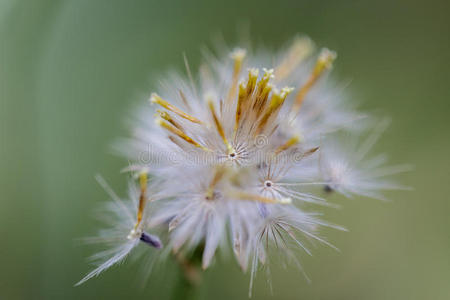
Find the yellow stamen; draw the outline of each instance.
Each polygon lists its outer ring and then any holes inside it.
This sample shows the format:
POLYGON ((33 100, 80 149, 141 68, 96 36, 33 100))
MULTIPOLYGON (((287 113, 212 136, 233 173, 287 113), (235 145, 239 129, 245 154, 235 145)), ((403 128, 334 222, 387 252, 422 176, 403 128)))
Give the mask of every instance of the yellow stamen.
POLYGON ((267 69, 263 68, 264 74, 260 81, 258 83, 258 94, 262 94, 261 93, 265 87, 268 83, 270 79, 274 77, 273 72, 275 71, 272 69, 267 69))
POLYGON ((238 128, 240 120, 242 113, 242 107, 245 100, 248 99, 245 85, 242 82, 239 86, 239 92, 237 105, 236 110, 235 123, 234 132, 236 132, 238 128))
POLYGON ((139 176, 140 192, 139 202, 137 214, 137 221, 135 225, 134 230, 138 230, 137 229, 141 222, 142 221, 143 213, 146 203, 147 197, 146 199, 147 182, 148 178, 147 177, 147 173, 145 172, 141 172, 139 176))
POLYGON ((259 71, 258 69, 252 68, 253 69, 249 69, 249 73, 247 87, 247 96, 250 96, 255 88, 257 82, 259 71))
POLYGON ((256 131, 256 135, 262 132, 269 119, 275 112, 277 112, 284 102, 287 96, 292 90, 291 88, 284 87, 281 92, 274 92, 274 93, 271 98, 269 105, 266 109, 264 114, 260 120, 256 131))
POLYGON ((264 74, 262 78, 258 83, 258 93, 260 94, 262 90, 263 90, 265 86, 269 81, 269 80, 275 76, 273 74, 274 70, 272 69, 267 69, 263 68, 264 74))
POLYGON ((292 136, 287 142, 280 146, 276 149, 275 154, 277 155, 282 152, 299 143, 300 139, 300 137, 298 136, 292 136))
POLYGON ((230 193, 230 196, 241 200, 246 200, 253 201, 270 204, 289 204, 293 201, 292 200, 291 198, 279 198, 281 199, 270 198, 255 194, 239 191, 235 191, 230 193))
POLYGON ((238 102, 237 102, 235 122, 234 133, 236 133, 242 116, 243 110, 247 108, 247 104, 256 86, 259 71, 256 69, 250 69, 249 71, 247 84, 241 83, 239 86, 238 102))
POLYGON ((214 121, 216 128, 224 143, 227 148, 228 153, 232 153, 233 152, 233 148, 232 147, 228 141, 225 135, 225 133, 222 125, 215 111, 214 104, 212 100, 210 98, 208 101, 208 105, 214 121))
POLYGON ((165 122, 161 119, 157 119, 155 122, 159 125, 165 129, 181 138, 187 142, 203 150, 207 151, 211 151, 211 150, 201 145, 195 141, 187 135, 181 130, 165 122))
POLYGON ((309 38, 305 37, 297 37, 294 41, 289 50, 286 56, 278 66, 275 71, 276 80, 280 81, 284 79, 290 75, 300 63, 312 53, 314 46, 312 42, 309 38))
POLYGON ((172 118, 168 112, 157 110, 158 115, 163 119, 167 121, 175 127, 181 130, 183 130, 182 126, 172 118))
POLYGON ((257 90, 255 100, 253 105, 253 109, 255 110, 259 110, 264 107, 264 105, 267 99, 268 95, 272 89, 272 87, 269 83, 269 79, 273 78, 273 69, 263 69, 265 73, 257 85, 257 90))
POLYGON ((267 100, 269 96, 269 95, 273 88, 273 84, 272 86, 270 83, 266 85, 259 96, 259 105, 258 110, 261 111, 262 111, 263 107, 264 109, 267 102, 267 100))
POLYGON ((214 192, 215 188, 218 183, 223 177, 225 173, 225 168, 223 167, 219 167, 216 171, 213 178, 210 183, 207 190, 206 195, 206 199, 209 200, 213 200, 214 198, 214 192))
POLYGON ((231 103, 231 102, 235 96, 236 91, 237 87, 238 79, 242 66, 242 62, 247 52, 243 49, 238 49, 240 48, 236 49, 231 53, 231 57, 234 61, 233 72, 231 84, 227 99, 227 103, 231 103))
POLYGON ((332 63, 336 57, 336 53, 325 48, 320 53, 315 66, 309 78, 306 83, 302 86, 298 92, 294 101, 293 110, 294 114, 298 112, 302 104, 305 97, 308 92, 321 76, 324 72, 332 67, 332 63))
POLYGON ((195 123, 202 124, 202 122, 196 118, 184 112, 175 106, 171 104, 163 99, 158 95, 154 92, 151 96, 150 100, 152 103, 156 103, 160 105, 166 109, 175 113, 181 117, 195 123))
POLYGON ((320 147, 315 147, 313 148, 312 148, 306 151, 303 155, 303 157, 306 157, 316 152, 319 148, 320 147))

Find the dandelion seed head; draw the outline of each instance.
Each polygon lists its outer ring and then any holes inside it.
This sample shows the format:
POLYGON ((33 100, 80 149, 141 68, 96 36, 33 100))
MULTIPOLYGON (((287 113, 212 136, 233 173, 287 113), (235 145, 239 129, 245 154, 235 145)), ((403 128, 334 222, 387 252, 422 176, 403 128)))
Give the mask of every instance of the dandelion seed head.
POLYGON ((112 202, 107 202, 105 206, 106 209, 105 222, 112 227, 100 230, 98 237, 89 239, 87 241, 94 242, 110 248, 92 256, 91 259, 97 266, 94 270, 89 273, 80 281, 76 285, 81 284, 93 277, 97 276, 102 272, 125 259, 141 241, 155 248, 161 248, 162 244, 158 237, 144 232, 148 226, 146 218, 148 213, 145 209, 145 203, 148 199, 146 193, 147 184, 146 175, 141 175, 141 186, 139 190, 134 183, 130 181, 129 188, 129 199, 123 200, 117 196, 102 177, 97 176, 97 180, 110 196, 112 202))
POLYGON ((168 240, 164 248, 173 253, 190 253, 202 246, 202 268, 206 269, 213 264, 216 251, 223 244, 231 248, 237 262, 244 272, 251 266, 252 281, 259 266, 269 264, 271 251, 275 251, 285 258, 294 259, 293 246, 310 255, 309 245, 315 242, 335 247, 318 234, 321 227, 329 227, 339 230, 344 228, 324 222, 315 211, 321 206, 334 206, 318 194, 321 190, 336 191, 346 196, 359 195, 381 198, 380 191, 397 187, 383 177, 398 172, 402 168, 386 168, 382 157, 366 160, 367 155, 377 138, 370 138, 357 149, 341 150, 342 139, 334 137, 341 132, 355 136, 351 125, 358 121, 362 114, 327 80, 336 56, 335 52, 325 48, 315 55, 313 42, 305 37, 297 37, 290 47, 270 56, 238 48, 218 58, 208 53, 195 78, 186 60, 187 76, 173 75, 162 81, 160 90, 151 93, 148 103, 136 114, 131 137, 122 141, 118 149, 132 162, 128 169, 139 174, 140 189, 135 213, 130 213, 123 207, 116 213, 129 216, 129 224, 125 246, 113 260, 108 262, 100 271, 121 260, 141 241, 157 248, 163 246, 159 238, 146 232, 151 229, 159 232, 168 240), (158 181, 157 187, 142 181, 150 175, 158 181), (158 196, 150 196, 155 188, 158 196), (146 201, 153 197, 159 201, 146 201))

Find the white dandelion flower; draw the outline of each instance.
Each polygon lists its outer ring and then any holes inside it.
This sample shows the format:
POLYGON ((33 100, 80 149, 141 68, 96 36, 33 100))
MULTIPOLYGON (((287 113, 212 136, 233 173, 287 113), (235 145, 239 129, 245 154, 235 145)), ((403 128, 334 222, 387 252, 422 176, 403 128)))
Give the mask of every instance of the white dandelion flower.
POLYGON ((318 147, 309 148, 306 140, 298 135, 293 119, 306 93, 330 66, 335 54, 325 49, 317 61, 310 80, 291 97, 294 88, 286 86, 278 89, 276 82, 289 81, 289 74, 295 71, 292 64, 298 64, 307 56, 297 57, 295 51, 310 51, 306 49, 300 49, 297 41, 287 58, 271 68, 258 69, 245 63, 246 50, 237 49, 224 61, 216 60, 211 66, 203 65, 198 85, 193 82, 187 83, 177 79, 170 85, 165 82, 163 91, 159 94, 153 93, 149 102, 160 107, 156 109, 156 122, 150 122, 148 113, 143 114, 142 120, 134 131, 134 138, 123 147, 135 164, 134 168, 145 167, 162 181, 162 190, 169 190, 168 199, 156 209, 151 224, 155 226, 167 223, 170 233, 168 246, 177 253, 183 247, 189 251, 204 243, 202 268, 208 267, 219 243, 226 239, 227 223, 232 237, 234 252, 242 268, 246 271, 250 256, 255 256, 252 238, 257 231, 256 226, 261 218, 266 219, 272 205, 286 205, 296 209, 292 200, 321 204, 328 204, 324 199, 302 191, 300 187, 294 185, 296 178, 288 175, 291 169, 299 168, 299 158, 311 156, 317 151, 318 147), (160 160, 149 164, 136 160, 136 153, 150 151, 149 156, 160 160), (281 78, 277 81, 275 74, 281 78))
POLYGON ((141 242, 158 249, 162 247, 160 239, 155 235, 150 234, 144 231, 148 226, 147 221, 146 202, 157 199, 155 194, 151 196, 147 195, 147 176, 143 172, 140 177, 140 189, 138 190, 133 182, 129 184, 129 198, 125 201, 119 198, 101 176, 96 176, 99 183, 111 197, 112 201, 107 204, 105 213, 104 220, 111 227, 100 231, 98 237, 86 239, 87 242, 100 243, 109 247, 109 248, 90 257, 90 259, 98 266, 75 285, 79 285, 92 278, 114 265, 119 263, 124 260, 133 249, 141 242))
MULTIPOLYGON (((333 205, 310 191, 316 184, 347 194, 378 196, 380 190, 397 187, 381 177, 396 172, 399 168, 381 168, 382 159, 364 161, 367 151, 377 139, 370 139, 360 150, 346 152, 348 159, 344 161, 334 146, 329 146, 328 141, 339 131, 345 131, 350 135, 357 134, 350 125, 364 116, 353 105, 325 81, 336 55, 332 50, 324 49, 314 56, 314 45, 308 38, 296 38, 288 49, 273 55, 261 52, 253 54, 238 47, 228 55, 218 58, 208 53, 205 64, 201 65, 198 77, 194 77, 187 63, 187 79, 175 74, 164 80, 158 93, 152 93, 148 104, 137 113, 133 125, 132 137, 121 141, 118 148, 131 162, 130 171, 146 172, 158 182, 158 201, 152 204, 152 212, 136 222, 135 214, 129 214, 128 238, 106 262, 86 277, 90 278, 125 257, 143 236, 143 226, 162 229, 167 235, 166 250, 181 256, 201 250, 201 267, 206 270, 213 262, 217 249, 232 249, 238 263, 244 272, 251 266, 252 280, 259 265, 268 265, 270 253, 274 252, 287 259, 297 261, 293 248, 300 249, 309 254, 308 244, 318 242, 334 247, 317 233, 321 227, 344 228, 323 222, 316 211, 311 211, 311 205, 333 205)), ((126 210, 116 210, 121 218, 128 218, 126 210)))

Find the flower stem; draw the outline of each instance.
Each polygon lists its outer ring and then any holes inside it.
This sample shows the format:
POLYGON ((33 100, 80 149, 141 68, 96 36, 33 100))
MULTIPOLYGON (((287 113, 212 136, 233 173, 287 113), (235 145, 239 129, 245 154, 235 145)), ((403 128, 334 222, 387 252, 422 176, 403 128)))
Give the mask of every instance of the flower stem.
POLYGON ((184 271, 181 268, 178 273, 179 273, 177 280, 177 282, 173 291, 172 298, 174 300, 178 300, 183 299, 190 300, 197 299, 198 297, 199 288, 199 284, 191 281, 186 275, 184 271))
POLYGON ((191 299, 197 299, 201 280, 201 269, 200 269, 203 247, 198 247, 191 256, 187 258, 181 252, 174 255, 179 266, 178 277, 177 281, 172 297, 173 300, 184 299, 188 300, 191 299))

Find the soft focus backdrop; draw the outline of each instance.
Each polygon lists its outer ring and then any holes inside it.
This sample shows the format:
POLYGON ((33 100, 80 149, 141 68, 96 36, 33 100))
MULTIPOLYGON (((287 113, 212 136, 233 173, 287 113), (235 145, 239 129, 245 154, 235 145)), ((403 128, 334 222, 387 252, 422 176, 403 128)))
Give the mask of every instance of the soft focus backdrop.
MULTIPOLYGON (((96 0, 36 1, 0 0, 0 299, 167 299, 173 285, 173 267, 170 263, 155 270, 145 286, 139 281, 139 265, 129 264, 113 269, 79 287, 72 287, 90 268, 84 259, 97 248, 80 245, 75 239, 93 234, 98 224, 91 211, 108 198, 93 178, 100 172, 122 196, 125 190, 124 175, 118 172, 127 162, 110 154, 110 144, 117 136, 126 134, 124 120, 133 104, 144 99, 152 89, 157 75, 171 68, 183 71, 182 53, 186 52, 194 70, 201 58, 200 49, 220 33, 231 43, 239 38, 239 29, 249 24, 252 40, 274 49, 298 33, 306 33, 320 45, 336 50, 339 56, 332 74, 343 81, 352 80, 349 92, 365 109, 390 116, 394 122, 375 149, 391 154, 392 162, 414 164, 416 170, 398 177, 404 184, 414 187, 414 192, 389 192, 390 203, 366 199, 343 200, 335 195, 332 200, 343 205, 341 210, 326 210, 326 219, 348 227, 349 233, 331 231, 323 233, 343 252, 339 253, 325 247, 315 249, 313 257, 302 256, 304 268, 313 281, 309 285, 296 269, 273 268, 274 296, 279 299, 450 299, 450 133, 450 79, 450 6, 448 1, 234 1, 140 1, 96 0)), ((236 265, 222 258, 207 273, 201 294, 204 299, 247 299, 249 276, 241 273, 236 265)), ((254 299, 267 299, 272 296, 261 272, 255 284, 254 299)))

